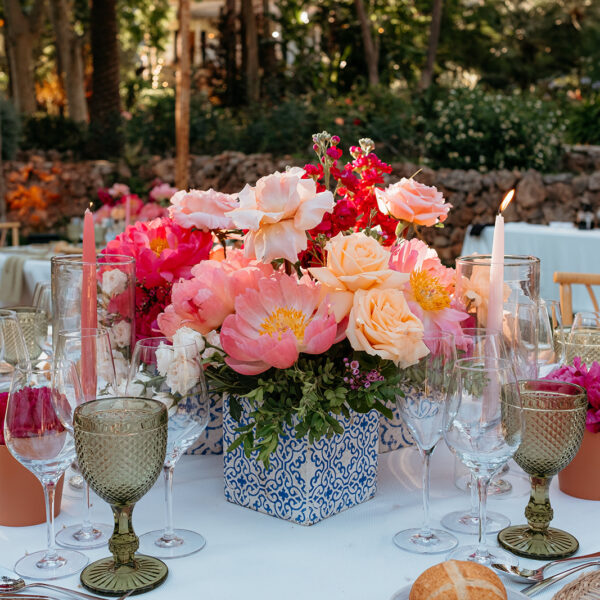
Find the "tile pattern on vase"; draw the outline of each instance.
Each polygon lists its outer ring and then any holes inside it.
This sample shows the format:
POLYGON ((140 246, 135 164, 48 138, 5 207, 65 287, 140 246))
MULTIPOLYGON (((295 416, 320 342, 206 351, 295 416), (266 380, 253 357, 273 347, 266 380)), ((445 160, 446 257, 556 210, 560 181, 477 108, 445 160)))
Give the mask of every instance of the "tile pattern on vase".
POLYGON ((379 454, 414 445, 414 442, 408 428, 402 418, 399 408, 394 404, 391 408, 393 414, 393 418, 389 419, 383 415, 379 415, 379 454))
MULTIPOLYGON (((295 438, 291 427, 284 427, 287 436, 280 439, 278 447, 271 460, 271 466, 268 471, 253 456, 246 458, 241 446, 232 453, 224 452, 225 497, 230 502, 283 519, 306 525, 314 524, 328 517, 369 499, 375 494, 377 478, 378 414, 375 410, 365 414, 354 414, 351 420, 340 417, 336 417, 345 429, 344 434, 335 434, 331 439, 323 438, 310 445, 306 437, 299 440, 295 438)), ((225 449, 235 440, 237 427, 248 422, 249 403, 242 398, 243 412, 242 420, 239 424, 229 415, 229 398, 225 398, 223 418, 223 440, 225 449)))
POLYGON ((211 392, 209 387, 210 404, 209 415, 209 422, 206 429, 195 444, 189 448, 186 454, 200 455, 213 454, 223 454, 223 430, 222 426, 223 420, 223 399, 222 394, 211 392))

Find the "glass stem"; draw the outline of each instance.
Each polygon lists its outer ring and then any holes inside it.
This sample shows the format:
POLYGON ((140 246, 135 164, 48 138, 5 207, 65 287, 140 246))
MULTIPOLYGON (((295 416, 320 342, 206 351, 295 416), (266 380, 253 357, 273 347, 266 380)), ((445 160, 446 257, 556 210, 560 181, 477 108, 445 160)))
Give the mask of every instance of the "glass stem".
POLYGON ((56 483, 52 481, 42 481, 45 502, 47 534, 47 549, 43 561, 58 561, 58 554, 55 542, 54 513, 54 505, 55 499, 56 483))
POLYGON ((470 493, 471 503, 470 516, 474 519, 479 519, 478 491, 476 478, 471 473, 470 480, 470 493))
POLYGON ((174 538, 175 536, 173 529, 173 512, 172 493, 173 479, 174 465, 172 465, 163 467, 165 487, 165 503, 166 517, 165 521, 166 523, 163 534, 163 539, 170 540, 174 538))
POLYGON ((478 475, 477 480, 477 487, 479 502, 479 513, 478 536, 478 541, 476 553, 477 556, 485 556, 488 554, 486 537, 487 529, 487 493, 490 477, 478 475))
POLYGON ((85 536, 93 536, 93 526, 91 520, 90 492, 90 490, 88 483, 84 481, 84 492, 83 497, 85 505, 84 508, 84 517, 82 526, 81 530, 85 536))
POLYGON ((430 527, 429 507, 430 485, 430 458, 433 451, 433 447, 430 449, 422 451, 423 463, 423 522, 421 530, 421 535, 426 536, 432 535, 430 527))

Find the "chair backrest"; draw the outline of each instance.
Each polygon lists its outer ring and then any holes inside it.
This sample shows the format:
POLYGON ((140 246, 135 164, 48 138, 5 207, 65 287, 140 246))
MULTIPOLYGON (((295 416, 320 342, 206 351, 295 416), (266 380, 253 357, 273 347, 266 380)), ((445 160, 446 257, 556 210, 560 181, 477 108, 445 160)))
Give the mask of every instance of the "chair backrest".
POLYGON ((19 246, 19 236, 20 222, 4 222, 0 224, 0 248, 6 244, 7 236, 9 229, 12 233, 12 246, 19 246))
POLYGON ((563 324, 566 327, 572 325, 573 319, 572 292, 572 285, 585 285, 593 305, 595 311, 600 312, 599 306, 592 288, 593 285, 600 285, 600 274, 577 273, 565 272, 555 272, 553 277, 554 281, 559 284, 560 292, 560 301, 563 324))

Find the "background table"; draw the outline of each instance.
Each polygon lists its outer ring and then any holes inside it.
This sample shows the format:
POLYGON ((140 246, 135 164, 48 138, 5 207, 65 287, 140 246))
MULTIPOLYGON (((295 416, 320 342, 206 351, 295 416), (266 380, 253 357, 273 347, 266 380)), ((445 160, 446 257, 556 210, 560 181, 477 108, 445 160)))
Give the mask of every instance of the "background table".
MULTIPOLYGON (((197 530, 207 538, 207 546, 200 552, 189 557, 166 561, 171 573, 163 586, 142 597, 160 600, 203 598, 210 600, 389 600, 396 591, 410 583, 424 569, 443 560, 445 555, 420 556, 399 550, 391 543, 394 532, 421 523, 420 459, 414 449, 403 449, 380 456, 378 491, 373 499, 310 527, 303 527, 228 503, 223 496, 222 456, 184 456, 175 472, 175 526, 197 530)), ((562 494, 554 483, 551 495, 555 516, 553 524, 575 534, 581 543, 580 554, 600 550, 596 524, 600 516, 600 503, 575 499, 562 494)), ((432 465, 431 516, 437 526, 444 513, 468 506, 468 497, 453 485, 453 457, 441 443, 433 455, 432 465)), ((0 564, 10 566, 25 553, 41 549, 45 541, 44 525, 26 528, 0 528, 0 564)), ((138 534, 163 525, 163 489, 161 480, 134 509, 134 526, 138 534)), ((516 497, 489 501, 490 508, 506 513, 514 523, 524 522, 523 512, 528 498, 523 494, 516 497)), ((67 496, 56 527, 72 523, 80 516, 80 502, 67 496)), ((112 516, 106 504, 96 501, 94 516, 106 522, 112 516)), ((87 552, 91 561, 107 555, 107 548, 87 552)), ((74 576, 56 582, 71 587, 78 586, 78 577, 74 576)), ((562 583, 534 598, 549 600, 562 583)), ((461 543, 474 543, 474 536, 458 535, 461 543)), ((521 558, 522 565, 538 563, 521 558)), ((508 587, 521 588, 511 582, 508 587)))
MULTIPOLYGON (((32 304, 34 290, 37 283, 46 282, 50 282, 51 272, 50 256, 52 255, 48 246, 48 252, 44 253, 36 246, 36 251, 26 259, 23 265, 23 280, 20 300, 17 305, 27 306, 32 304), (44 256, 39 256, 42 254, 47 254, 44 256)), ((2 274, 5 262, 10 255, 28 255, 32 249, 27 246, 0 248, 0 286, 7 284, 2 281, 2 274)))
MULTIPOLYGON (((575 228, 552 227, 525 223, 506 223, 505 228, 505 254, 532 255, 540 258, 541 263, 540 293, 542 298, 559 300, 559 285, 553 282, 553 272, 558 271, 589 273, 600 273, 600 230, 583 231, 575 228)), ((485 227, 479 236, 470 235, 471 227, 467 230, 461 254, 466 255, 475 253, 484 254, 491 253, 494 227, 485 227)), ((573 306, 575 311, 585 311, 594 309, 584 286, 573 286, 573 306)))

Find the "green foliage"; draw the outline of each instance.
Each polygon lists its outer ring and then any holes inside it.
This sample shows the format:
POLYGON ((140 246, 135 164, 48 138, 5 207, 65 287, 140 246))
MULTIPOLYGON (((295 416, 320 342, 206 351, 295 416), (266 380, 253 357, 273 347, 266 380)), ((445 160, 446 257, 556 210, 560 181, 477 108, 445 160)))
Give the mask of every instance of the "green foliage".
POLYGON ((77 158, 84 157, 87 139, 87 126, 73 121, 62 116, 46 115, 33 115, 23 117, 23 126, 21 146, 23 149, 54 150, 62 152, 71 151, 77 158))
POLYGON ((12 159, 17 149, 20 132, 20 122, 13 105, 9 100, 0 99, 0 122, 2 146, 2 159, 7 160, 12 159))
POLYGON ((478 88, 474 90, 463 89, 451 90, 437 98, 419 120, 424 142, 424 154, 431 167, 474 168, 482 171, 501 168, 532 168, 547 172, 555 168, 560 157, 565 125, 562 113, 553 104, 525 94, 502 95, 484 92, 478 88))
POLYGON ((284 424, 294 427, 296 439, 308 436, 309 444, 324 436, 330 437, 343 431, 339 423, 332 415, 350 416, 350 409, 362 414, 374 409, 391 418, 392 413, 385 403, 394 403, 401 374, 391 361, 386 361, 360 353, 354 353, 348 342, 344 341, 332 347, 325 355, 301 355, 298 361, 288 369, 271 369, 264 373, 254 376, 240 375, 222 362, 219 366, 209 365, 206 372, 214 391, 230 394, 230 408, 233 418, 239 422, 241 415, 241 408, 238 397, 246 397, 252 406, 249 424, 236 428, 239 435, 227 451, 243 446, 246 457, 257 451, 257 460, 262 461, 268 469, 270 456, 277 448, 284 424), (344 357, 358 361, 360 371, 365 373, 374 370, 383 376, 383 380, 371 382, 368 388, 362 386, 355 389, 348 382, 348 370, 344 363, 344 357))
POLYGON ((567 138, 570 143, 577 144, 600 144, 600 94, 597 93, 584 100, 569 103, 568 108, 568 119, 569 125, 567 129, 567 138))

